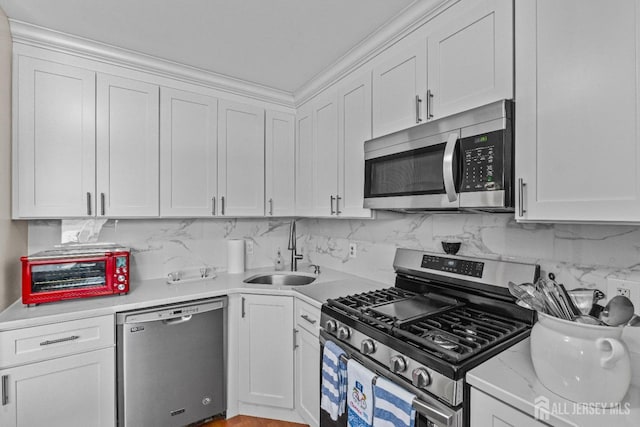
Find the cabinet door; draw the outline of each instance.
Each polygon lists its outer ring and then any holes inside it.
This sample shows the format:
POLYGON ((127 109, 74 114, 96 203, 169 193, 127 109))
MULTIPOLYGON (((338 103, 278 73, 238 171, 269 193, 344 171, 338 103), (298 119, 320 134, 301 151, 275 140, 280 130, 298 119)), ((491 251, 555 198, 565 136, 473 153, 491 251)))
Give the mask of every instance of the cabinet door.
POLYGON ((492 427, 542 427, 547 425, 504 403, 488 395, 471 387, 470 400, 470 417, 473 426, 492 427))
POLYGON ((312 427, 316 427, 319 425, 320 405, 320 347, 318 337, 303 329, 298 329, 297 336, 296 361, 296 387, 297 393, 296 408, 305 421, 312 427))
POLYGON ((264 109, 220 99, 219 104, 218 137, 218 194, 220 201, 219 214, 229 216, 264 216, 264 121, 265 114, 264 109))
POLYGON ((517 76, 516 177, 524 184, 517 196, 516 219, 529 221, 640 222, 640 156, 638 126, 638 82, 639 56, 638 0, 624 0, 607 3, 595 0, 568 0, 560 2, 549 0, 531 0, 518 3, 516 10, 516 68, 517 76))
POLYGON ((74 217, 95 215, 95 73, 90 71, 31 58, 19 55, 16 68, 17 88, 16 113, 14 120, 16 138, 14 144, 14 198, 13 215, 17 218, 56 217, 74 217))
POLYGON ((339 118, 338 122, 339 136, 338 165, 338 198, 336 210, 338 215, 352 217, 371 217, 371 210, 363 208, 364 192, 364 141, 371 139, 372 125, 371 113, 372 109, 371 96, 371 73, 368 72, 344 83, 340 86, 338 96, 339 118))
POLYGON ((425 120, 425 100, 427 80, 427 50, 426 39, 400 50, 393 49, 389 51, 392 56, 373 69, 373 136, 377 137, 419 124, 425 120), (423 102, 417 102, 417 97, 423 102))
POLYGON ((265 196, 266 202, 265 211, 268 216, 293 216, 295 212, 295 117, 289 114, 272 111, 266 111, 265 165, 265 196))
POLYGON ((117 217, 141 217, 158 216, 159 212, 159 90, 158 86, 142 82, 99 73, 97 81, 97 186, 99 199, 98 215, 117 217))
POLYGON ((208 217, 214 215, 214 199, 217 195, 217 99, 197 94, 163 87, 161 89, 160 110, 160 215, 167 216, 208 217))
POLYGON ((0 376, 6 379, 8 386, 5 396, 8 400, 7 404, 0 407, 0 425, 8 427, 21 427, 44 426, 58 427, 77 426, 113 427, 115 423, 115 361, 113 348, 104 349, 27 365, 0 371, 0 376))
POLYGON ((315 164, 313 179, 313 206, 314 214, 318 216, 328 216, 337 214, 335 206, 338 187, 338 118, 337 95, 335 89, 330 88, 313 101, 313 160, 315 164))
POLYGON ((296 124, 296 168, 295 211, 297 216, 313 216, 314 212, 313 206, 314 178, 314 170, 317 164, 314 160, 313 145, 313 122, 312 107, 310 102, 297 109, 296 124))
POLYGON ((294 376, 293 357, 294 334, 293 319, 293 297, 261 295, 242 295, 242 312, 239 327, 239 356, 241 360, 239 364, 239 400, 244 402, 293 409, 294 376))
POLYGON ((456 5, 436 20, 441 22, 436 31, 430 34, 428 40, 428 87, 433 97, 429 100, 429 110, 434 119, 460 112, 498 100, 513 99, 513 0, 482 0, 456 5))

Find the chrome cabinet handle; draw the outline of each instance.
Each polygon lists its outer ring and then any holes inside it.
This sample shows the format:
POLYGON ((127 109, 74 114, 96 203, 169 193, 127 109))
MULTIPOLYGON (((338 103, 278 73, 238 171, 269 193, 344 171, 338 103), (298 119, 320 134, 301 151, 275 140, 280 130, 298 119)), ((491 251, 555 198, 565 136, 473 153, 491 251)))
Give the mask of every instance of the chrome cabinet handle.
POLYGON ((333 215, 335 214, 334 206, 334 202, 336 199, 332 194, 330 197, 330 214, 333 215))
POLYGON ((294 328, 293 331, 293 348, 294 350, 300 346, 297 343, 297 333, 299 332, 298 330, 294 328))
POLYGON ((221 215, 225 215, 225 198, 223 195, 221 198, 221 215))
POLYGON ((212 197, 212 215, 216 215, 216 196, 212 197))
POLYGON ((419 95, 416 95, 415 98, 416 121, 416 125, 417 124, 423 121, 422 120, 420 112, 421 108, 420 108, 422 100, 420 99, 419 95))
POLYGON ((101 215, 104 216, 105 214, 105 193, 100 193, 101 205, 101 215))
POLYGON ((87 197, 87 215, 91 216, 92 215, 91 202, 91 193, 89 192, 86 193, 87 197))
POLYGON ((2 391, 2 406, 6 406, 9 402, 8 390, 9 386, 8 382, 9 378, 9 376, 7 375, 3 375, 2 378, 1 393, 2 391))
POLYGON ((241 317, 244 318, 246 313, 245 312, 245 297, 242 297, 241 304, 241 317))
POLYGON ((443 178, 446 192, 449 202, 453 202, 457 200, 453 171, 453 160, 456 144, 458 140, 458 134, 453 133, 449 135, 445 148, 443 159, 443 178))
POLYGON ((341 198, 338 194, 338 196, 336 196, 336 215, 338 215, 342 213, 342 212, 339 207, 340 200, 342 200, 342 196, 341 198))
POLYGON ((273 216, 273 200, 271 197, 269 200, 269 215, 273 216))
POLYGON ((304 314, 300 316, 302 317, 301 318, 312 324, 315 324, 317 320, 309 318, 309 316, 305 314, 304 314))
POLYGON ((44 341, 39 344, 40 346, 44 346, 53 344, 62 343, 60 342, 74 341, 80 338, 80 336, 74 335, 68 337, 52 340, 48 340, 44 341))
POLYGON ((432 100, 434 96, 431 90, 427 90, 426 101, 427 116, 427 120, 428 120, 434 117, 432 113, 432 100))
POLYGON ((526 185, 522 178, 518 178, 519 202, 519 216, 522 218, 527 211, 524 208, 524 188, 526 185))

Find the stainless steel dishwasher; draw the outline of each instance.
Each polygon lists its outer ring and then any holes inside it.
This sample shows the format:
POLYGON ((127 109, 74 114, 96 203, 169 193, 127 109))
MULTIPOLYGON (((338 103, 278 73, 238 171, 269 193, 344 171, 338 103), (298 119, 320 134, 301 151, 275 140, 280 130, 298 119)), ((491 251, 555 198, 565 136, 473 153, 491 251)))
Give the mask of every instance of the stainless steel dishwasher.
POLYGON ((118 313, 116 319, 117 329, 118 425, 122 427, 159 426, 182 426, 226 412, 226 315, 227 297, 118 313))

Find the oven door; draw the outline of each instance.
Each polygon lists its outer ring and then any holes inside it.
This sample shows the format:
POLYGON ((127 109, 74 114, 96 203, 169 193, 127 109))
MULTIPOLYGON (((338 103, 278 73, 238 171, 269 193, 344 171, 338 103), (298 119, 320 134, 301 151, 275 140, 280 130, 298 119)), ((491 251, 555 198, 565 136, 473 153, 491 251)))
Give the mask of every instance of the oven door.
POLYGON ((459 205, 458 191, 459 181, 458 142, 460 138, 460 130, 429 136, 395 144, 392 140, 372 140, 365 143, 364 207, 374 209, 406 210, 437 209, 457 209, 459 205))
MULTIPOLYGON (((413 405, 416 411, 416 416, 415 427, 461 427, 463 424, 463 409, 450 407, 416 388, 394 374, 385 367, 361 355, 351 347, 339 342, 329 334, 321 329, 320 334, 321 355, 324 350, 324 344, 327 340, 331 340, 344 350, 347 358, 352 358, 379 376, 382 376, 401 386, 417 396, 413 405)), ((320 427, 347 427, 347 411, 335 421, 332 420, 327 412, 322 409, 320 411, 320 427)), ((322 380, 322 358, 321 356, 320 369, 320 377, 322 380)))

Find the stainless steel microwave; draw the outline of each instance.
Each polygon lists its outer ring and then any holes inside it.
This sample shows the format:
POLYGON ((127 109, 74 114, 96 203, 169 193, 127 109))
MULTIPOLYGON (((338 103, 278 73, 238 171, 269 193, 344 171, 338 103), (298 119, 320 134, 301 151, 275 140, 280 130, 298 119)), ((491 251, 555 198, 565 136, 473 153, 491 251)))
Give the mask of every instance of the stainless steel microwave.
POLYGON ((402 211, 445 210, 514 211, 514 174, 513 170, 514 154, 513 123, 514 106, 512 101, 504 100, 367 141, 364 145, 365 155, 364 208, 402 211))

